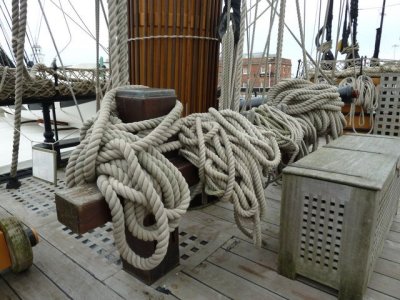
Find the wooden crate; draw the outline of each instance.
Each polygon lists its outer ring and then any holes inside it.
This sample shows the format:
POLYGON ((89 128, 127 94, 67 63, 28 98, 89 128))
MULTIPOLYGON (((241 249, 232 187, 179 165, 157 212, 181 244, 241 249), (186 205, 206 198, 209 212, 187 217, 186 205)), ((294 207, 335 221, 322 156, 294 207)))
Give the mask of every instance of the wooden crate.
POLYGON ((400 139, 387 137, 354 135, 344 136, 284 169, 282 201, 279 261, 279 271, 282 275, 292 278, 301 275, 338 290, 340 299, 361 299, 383 246, 384 239, 389 229, 398 205, 400 190, 400 162, 399 157, 400 139))

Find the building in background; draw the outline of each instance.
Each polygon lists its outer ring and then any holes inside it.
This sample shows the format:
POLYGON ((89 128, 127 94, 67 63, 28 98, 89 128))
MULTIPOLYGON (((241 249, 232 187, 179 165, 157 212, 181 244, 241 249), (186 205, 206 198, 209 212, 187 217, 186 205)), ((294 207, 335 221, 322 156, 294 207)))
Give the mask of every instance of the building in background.
MULTIPOLYGON (((276 84, 275 76, 276 72, 275 59, 276 59, 275 54, 270 54, 268 60, 262 57, 262 53, 254 53, 250 59, 245 53, 243 57, 242 72, 242 79, 241 83, 242 91, 250 86, 250 84, 253 84, 254 91, 258 91, 262 88, 268 88, 276 84)), ((283 79, 292 78, 292 65, 291 60, 286 58, 282 58, 282 62, 280 71, 280 75, 281 80, 283 79)), ((222 60, 220 57, 219 64, 218 81, 218 85, 221 86, 222 72, 222 60)))
MULTIPOLYGON (((275 54, 269 55, 268 61, 262 57, 262 53, 253 53, 252 57, 248 57, 246 53, 243 58, 242 81, 242 87, 247 88, 253 80, 254 83, 252 87, 257 88, 270 87, 276 84, 275 77, 276 72, 275 59, 275 54)), ((280 78, 283 79, 287 78, 291 78, 291 70, 292 64, 290 59, 282 58, 282 62, 280 72, 280 78)))

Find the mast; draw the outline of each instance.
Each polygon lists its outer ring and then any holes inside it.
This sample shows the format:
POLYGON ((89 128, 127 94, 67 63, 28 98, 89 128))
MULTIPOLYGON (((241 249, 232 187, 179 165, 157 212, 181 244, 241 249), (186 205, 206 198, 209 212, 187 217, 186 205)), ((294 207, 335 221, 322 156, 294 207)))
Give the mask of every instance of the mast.
POLYGON ((381 15, 380 27, 376 29, 376 33, 375 46, 373 55, 372 59, 373 58, 377 59, 379 56, 380 46, 382 31, 384 16, 385 12, 385 8, 386 0, 383 0, 382 10, 381 15))

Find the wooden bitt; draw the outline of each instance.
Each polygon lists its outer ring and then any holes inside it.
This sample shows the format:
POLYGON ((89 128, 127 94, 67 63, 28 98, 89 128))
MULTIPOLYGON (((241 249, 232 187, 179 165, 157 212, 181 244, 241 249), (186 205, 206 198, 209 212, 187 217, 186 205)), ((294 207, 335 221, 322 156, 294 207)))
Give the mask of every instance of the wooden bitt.
MULTIPOLYGON (((85 184, 55 193, 56 208, 58 221, 68 227, 73 233, 82 234, 100 226, 111 220, 111 216, 109 208, 103 196, 95 184, 85 184)), ((170 159, 171 161, 183 175, 190 187, 198 182, 197 168, 189 162, 184 157, 175 157, 170 159)))
MULTIPOLYGON (((74 232, 81 234, 100 226, 111 220, 111 214, 107 203, 95 184, 87 184, 56 193, 55 197, 58 220, 74 232)), ((162 89, 143 88, 132 90, 122 90, 117 93, 116 98, 117 109, 119 116, 123 122, 127 123, 140 121, 159 117, 168 114, 175 105, 176 99, 174 90, 162 89)), ((137 269, 127 262, 123 260, 123 269, 147 284, 151 284, 179 264, 179 238, 178 229, 171 233, 167 253, 163 261, 154 269, 145 271, 137 269)), ((199 182, 198 173, 197 168, 187 160, 185 158, 177 156, 177 152, 172 152, 167 155, 168 159, 174 164, 183 175, 189 186, 193 186, 199 182)), ((125 228, 126 237, 129 245, 137 254, 143 257, 148 257, 153 254, 156 246, 156 242, 148 242, 140 240, 133 236, 127 228, 125 228)), ((145 222, 145 226, 151 225, 153 221, 149 215, 145 222)))

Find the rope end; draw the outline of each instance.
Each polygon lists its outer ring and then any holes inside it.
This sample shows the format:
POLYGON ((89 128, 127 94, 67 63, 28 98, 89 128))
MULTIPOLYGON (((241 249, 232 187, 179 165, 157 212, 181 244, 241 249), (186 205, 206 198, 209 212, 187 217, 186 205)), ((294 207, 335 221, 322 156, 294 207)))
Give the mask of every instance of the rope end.
POLYGON ((21 182, 15 177, 10 177, 7 183, 6 188, 7 189, 16 189, 20 187, 21 186, 21 182))

